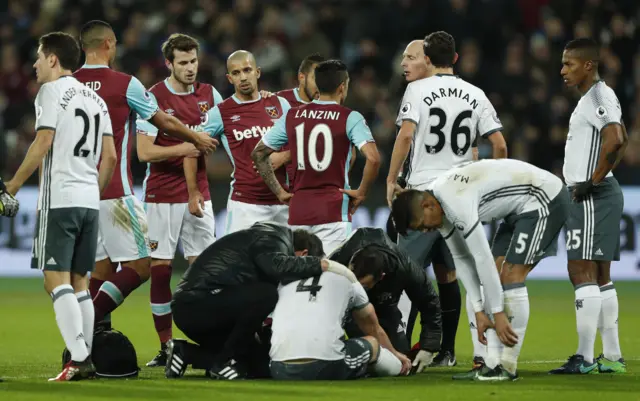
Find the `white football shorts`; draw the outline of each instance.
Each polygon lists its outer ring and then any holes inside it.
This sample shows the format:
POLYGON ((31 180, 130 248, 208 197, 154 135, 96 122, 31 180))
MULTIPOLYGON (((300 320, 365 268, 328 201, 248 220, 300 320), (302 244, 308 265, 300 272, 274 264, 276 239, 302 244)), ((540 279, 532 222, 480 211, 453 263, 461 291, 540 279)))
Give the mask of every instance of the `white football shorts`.
POLYGON ((333 223, 329 223, 310 226, 301 225, 295 226, 291 226, 291 230, 303 229, 317 236, 322 241, 324 254, 328 256, 347 239, 347 237, 351 234, 352 226, 352 222, 335 222, 333 223))
POLYGON ((258 222, 266 222, 270 221, 285 225, 288 225, 289 209, 287 205, 262 205, 252 204, 236 201, 229 199, 227 206, 227 214, 226 218, 225 231, 224 235, 249 228, 254 224, 258 222))
POLYGON ((147 220, 142 202, 133 195, 100 201, 98 245, 96 255, 96 262, 109 258, 113 263, 133 261, 151 256, 150 255, 147 220))
POLYGON ((152 259, 173 260, 179 239, 183 248, 183 256, 186 258, 199 255, 210 245, 215 242, 215 221, 211 201, 205 201, 203 211, 205 216, 200 218, 193 215, 189 212, 188 203, 144 203, 149 223, 149 237, 152 259))

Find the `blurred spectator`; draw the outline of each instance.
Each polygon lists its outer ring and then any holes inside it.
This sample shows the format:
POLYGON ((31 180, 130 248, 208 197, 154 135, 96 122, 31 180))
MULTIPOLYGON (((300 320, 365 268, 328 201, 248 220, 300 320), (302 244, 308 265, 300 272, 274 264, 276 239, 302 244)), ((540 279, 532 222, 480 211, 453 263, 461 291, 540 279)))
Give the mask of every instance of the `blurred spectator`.
MULTIPOLYGON (((327 57, 342 57, 351 69, 350 93, 346 104, 367 117, 384 158, 390 157, 396 130, 394 124, 400 99, 405 87, 399 66, 401 54, 408 42, 442 28, 455 36, 459 55, 456 71, 461 77, 482 88, 493 102, 505 127, 511 157, 521 158, 561 175, 568 119, 579 97, 564 88, 559 74, 564 43, 575 37, 590 36, 602 43, 600 75, 618 94, 630 140, 629 148, 616 174, 622 184, 640 184, 640 34, 637 28, 640 16, 640 2, 633 0, 433 0, 202 0, 10 0, 0 11, 0 171, 6 178, 17 167, 33 137, 33 100, 37 91, 32 66, 38 37, 49 30, 64 30, 76 35, 82 23, 95 18, 106 19, 115 27, 118 41, 118 55, 114 67, 137 76, 148 88, 168 75, 160 50, 161 43, 173 32, 186 32, 201 40, 199 80, 212 83, 226 97, 233 91, 226 78, 226 57, 235 50, 243 48, 253 51, 262 70, 261 87, 273 91, 297 85, 296 74, 300 61, 310 53, 318 52, 327 57)), ((210 157, 208 168, 213 187, 221 188, 229 181, 230 165, 221 150, 210 157)), ((134 167, 136 182, 141 183, 145 168, 141 165, 134 167)), ((486 144, 480 141, 481 155, 488 156, 486 144)), ((380 179, 384 179, 386 172, 381 170, 380 179)))

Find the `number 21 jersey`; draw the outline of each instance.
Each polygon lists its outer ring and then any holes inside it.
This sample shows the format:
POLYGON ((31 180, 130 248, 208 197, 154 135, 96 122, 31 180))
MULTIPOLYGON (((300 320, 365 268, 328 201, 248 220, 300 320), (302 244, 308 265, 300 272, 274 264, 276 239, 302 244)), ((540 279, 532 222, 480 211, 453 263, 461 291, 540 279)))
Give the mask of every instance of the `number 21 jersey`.
POLYGON ((46 155, 42 164, 38 210, 43 210, 72 207, 80 207, 98 210, 100 198, 97 166, 101 155, 103 135, 113 135, 109 113, 106 103, 98 94, 71 76, 64 76, 56 80, 42 85, 35 100, 36 122, 36 130, 51 130, 55 131, 51 148, 46 155))
POLYGON ((396 123, 400 126, 403 121, 413 121, 417 126, 413 141, 407 181, 412 188, 422 187, 432 181, 445 171, 463 162, 472 160, 472 148, 476 142, 478 136, 487 137, 491 134, 502 130, 502 125, 495 110, 483 91, 477 87, 453 75, 445 74, 437 74, 431 77, 411 82, 406 89, 396 123))

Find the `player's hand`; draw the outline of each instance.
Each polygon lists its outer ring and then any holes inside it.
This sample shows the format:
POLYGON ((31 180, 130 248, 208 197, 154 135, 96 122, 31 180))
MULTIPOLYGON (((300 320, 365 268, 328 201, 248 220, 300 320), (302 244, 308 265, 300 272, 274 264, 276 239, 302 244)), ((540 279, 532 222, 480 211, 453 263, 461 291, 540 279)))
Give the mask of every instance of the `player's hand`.
POLYGON ((277 196, 280 202, 284 204, 288 205, 290 201, 293 196, 294 195, 288 192, 283 189, 277 196))
POLYGON ((419 373, 423 372, 425 368, 429 366, 433 360, 435 356, 435 354, 425 350, 420 350, 416 355, 413 361, 412 365, 411 374, 419 373))
POLYGON ((478 334, 478 339, 481 344, 487 345, 487 340, 485 334, 486 331, 491 328, 494 328, 493 322, 489 318, 484 312, 475 312, 476 321, 476 325, 478 334))
POLYGON ((594 190, 594 185, 592 179, 576 184, 572 191, 572 197, 573 201, 577 202, 581 202, 594 190))
POLYGON ((204 154, 208 154, 215 151, 219 143, 216 139, 211 137, 206 133, 202 132, 198 132, 196 137, 198 141, 194 145, 200 152, 204 154))
POLYGON ((258 93, 264 98, 268 98, 275 95, 274 94, 274 93, 264 90, 262 90, 258 93))
POLYGON ((199 218, 204 218, 204 207, 205 209, 204 199, 203 195, 199 192, 197 192, 190 195, 189 198, 188 206, 190 214, 199 218))
POLYGON ((396 181, 391 182, 387 181, 387 192, 386 197, 388 205, 391 209, 394 196, 401 192, 403 192, 405 189, 400 186, 396 181))
POLYGON ((0 180, 0 215, 8 217, 15 217, 19 209, 19 203, 17 199, 8 191, 6 186, 0 180))
POLYGON ((180 153, 182 157, 187 157, 196 158, 200 156, 201 152, 197 149, 195 145, 191 143, 186 142, 177 146, 180 146, 180 153))
POLYGON ((347 190, 339 187, 339 191, 345 194, 350 198, 349 212, 352 216, 358 208, 364 201, 366 199, 366 195, 356 189, 347 190))
POLYGON ((512 347, 517 344, 518 340, 518 336, 513 330, 505 313, 503 312, 494 314, 495 325, 495 329, 498 336, 500 340, 505 346, 512 347))
POLYGON ((402 364, 402 368, 400 374, 401 375, 408 375, 412 370, 412 363, 410 359, 407 356, 400 352, 394 350, 393 354, 399 359, 402 364))

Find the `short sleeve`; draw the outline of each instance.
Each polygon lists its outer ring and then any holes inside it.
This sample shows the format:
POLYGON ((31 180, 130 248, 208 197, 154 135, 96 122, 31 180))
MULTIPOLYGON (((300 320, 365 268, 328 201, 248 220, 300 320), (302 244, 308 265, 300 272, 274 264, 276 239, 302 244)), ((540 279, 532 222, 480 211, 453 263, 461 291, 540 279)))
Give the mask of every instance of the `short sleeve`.
POLYGON ((375 142, 371 132, 362 114, 356 111, 352 111, 348 116, 346 126, 347 134, 351 142, 359 149, 367 143, 371 142, 375 142))
POLYGON ((353 310, 354 309, 361 309, 365 307, 369 304, 369 299, 367 295, 365 290, 359 282, 356 282, 352 284, 351 290, 352 292, 350 299, 349 309, 353 310))
POLYGON ((108 113, 104 113, 104 128, 102 134, 104 136, 113 136, 113 132, 111 120, 109 113, 107 112, 108 113))
POLYGON ((478 134, 485 138, 494 133, 504 129, 495 109, 488 98, 483 93, 483 97, 480 103, 479 101, 478 122, 478 134))
POLYGON ((597 86, 592 89, 589 94, 592 107, 588 109, 586 117, 591 124, 599 131, 608 125, 613 124, 621 124, 622 119, 620 103, 614 92, 603 84, 597 84, 597 86))
POLYGON ((422 101, 418 85, 418 82, 412 82, 407 87, 404 94, 396 121, 396 125, 401 126, 403 121, 411 121, 418 125, 420 121, 420 104, 422 101))
POLYGON ((288 112, 291 108, 291 106, 289 102, 284 98, 280 96, 278 96, 278 99, 280 102, 281 107, 283 115, 288 112))
POLYGON ((158 110, 158 106, 157 101, 154 95, 147 91, 140 81, 136 77, 131 77, 126 93, 127 103, 143 120, 148 120, 154 116, 158 110))
POLYGON ((283 113, 282 117, 275 121, 274 125, 271 128, 262 138, 263 144, 277 152, 284 146, 288 143, 288 138, 286 130, 286 118, 288 114, 288 110, 283 113))
POLYGON ((138 119, 136 122, 136 133, 142 135, 153 137, 156 137, 158 133, 158 129, 152 124, 148 121, 142 119, 138 119))
POLYGON ((217 89, 214 89, 216 88, 212 86, 213 100, 213 105, 215 106, 223 101, 223 99, 221 95, 217 89))
POLYGON ((42 85, 35 100, 35 106, 36 118, 35 127, 36 131, 44 129, 56 130, 57 126, 59 111, 59 103, 54 85, 48 83, 43 85, 42 85))
POLYGON ((222 118, 221 113, 218 106, 215 106, 207 112, 207 119, 205 123, 202 127, 203 131, 208 133, 212 137, 219 136, 223 134, 224 130, 224 124, 222 118))

